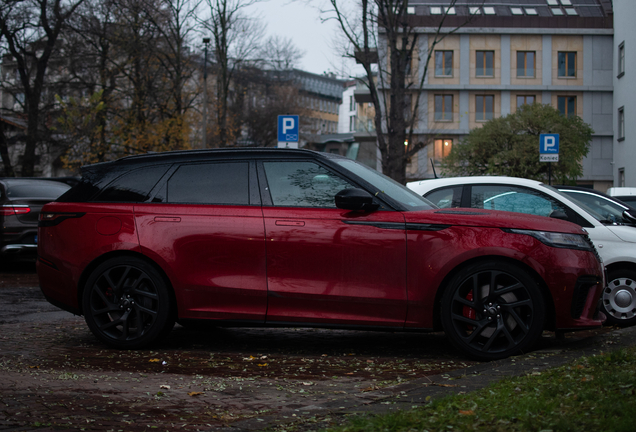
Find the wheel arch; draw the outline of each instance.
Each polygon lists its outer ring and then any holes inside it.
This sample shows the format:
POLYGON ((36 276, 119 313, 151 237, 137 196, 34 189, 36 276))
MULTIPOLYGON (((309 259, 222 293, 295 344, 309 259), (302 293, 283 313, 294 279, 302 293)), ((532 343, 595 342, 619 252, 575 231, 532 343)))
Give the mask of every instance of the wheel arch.
POLYGON ((460 271, 467 266, 491 260, 504 261, 508 263, 519 267, 530 275, 540 288, 540 292, 546 308, 546 316, 545 329, 555 329, 555 306, 551 295, 547 285, 543 279, 532 267, 521 261, 509 257, 498 255, 488 255, 473 258, 466 260, 449 271, 442 281, 436 293, 433 314, 433 324, 435 330, 443 330, 441 319, 441 303, 444 293, 448 287, 451 279, 460 271))
POLYGON ((82 272, 78 282, 77 290, 78 304, 82 315, 84 314, 83 307, 83 299, 84 287, 94 270, 103 263, 111 259, 128 256, 140 259, 144 261, 155 268, 164 280, 170 297, 171 313, 176 320, 178 312, 176 297, 172 283, 163 268, 154 261, 141 253, 126 250, 128 251, 115 251, 109 252, 100 256, 87 265, 82 272))
POLYGON ((627 261, 621 261, 619 262, 615 262, 607 265, 606 268, 608 273, 614 271, 626 269, 634 271, 636 271, 636 263, 627 261))

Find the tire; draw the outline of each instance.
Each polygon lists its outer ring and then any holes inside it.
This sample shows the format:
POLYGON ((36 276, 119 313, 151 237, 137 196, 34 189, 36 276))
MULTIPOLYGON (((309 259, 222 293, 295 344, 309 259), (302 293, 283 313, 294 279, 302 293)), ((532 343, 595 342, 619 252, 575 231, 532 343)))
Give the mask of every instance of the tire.
POLYGON ((84 288, 82 303, 85 319, 92 333, 99 339, 110 346, 122 349, 136 349, 144 347, 167 335, 174 325, 174 317, 171 311, 170 297, 165 280, 151 264, 138 258, 126 256, 111 259, 98 266, 89 277, 84 288))
POLYGON ((471 358, 481 361, 489 361, 503 358, 530 350, 542 333, 544 325, 546 310, 544 299, 536 282, 520 267, 503 261, 491 260, 470 265, 459 271, 451 280, 442 298, 441 309, 441 319, 445 332, 453 344, 471 358))
POLYGON ((631 326, 636 324, 636 271, 625 269, 619 269, 608 272, 608 283, 602 294, 602 303, 601 310, 607 317, 606 324, 624 327, 631 326))

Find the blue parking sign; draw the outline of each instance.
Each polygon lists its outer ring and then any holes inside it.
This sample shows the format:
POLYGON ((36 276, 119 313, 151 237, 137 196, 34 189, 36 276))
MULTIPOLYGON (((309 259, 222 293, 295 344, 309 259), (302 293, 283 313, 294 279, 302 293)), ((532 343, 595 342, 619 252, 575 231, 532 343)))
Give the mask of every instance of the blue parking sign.
POLYGON ((559 154, 559 134, 540 134, 540 154, 559 154))
POLYGON ((278 115, 278 142, 299 142, 299 115, 278 115))

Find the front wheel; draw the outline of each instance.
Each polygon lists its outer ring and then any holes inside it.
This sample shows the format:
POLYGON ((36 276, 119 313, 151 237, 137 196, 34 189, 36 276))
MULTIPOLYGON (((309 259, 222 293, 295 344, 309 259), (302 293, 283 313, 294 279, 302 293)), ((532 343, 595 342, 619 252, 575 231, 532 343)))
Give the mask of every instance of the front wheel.
POLYGON ((636 324, 636 271, 625 269, 619 269, 608 272, 608 283, 603 292, 602 297, 602 305, 601 310, 607 317, 606 324, 615 325, 623 327, 630 326, 636 324))
POLYGON ((97 267, 89 277, 85 286, 83 296, 83 310, 87 324, 95 336, 107 344, 117 348, 134 349, 144 347, 162 337, 170 331, 174 324, 167 285, 157 270, 150 264, 138 258, 126 256, 108 260, 97 267))
POLYGON ((452 278, 442 298, 441 317, 444 330, 453 344, 473 359, 488 361, 503 358, 529 350, 542 334, 545 317, 545 304, 538 285, 526 272, 517 266, 503 261, 491 260, 467 266, 452 278))

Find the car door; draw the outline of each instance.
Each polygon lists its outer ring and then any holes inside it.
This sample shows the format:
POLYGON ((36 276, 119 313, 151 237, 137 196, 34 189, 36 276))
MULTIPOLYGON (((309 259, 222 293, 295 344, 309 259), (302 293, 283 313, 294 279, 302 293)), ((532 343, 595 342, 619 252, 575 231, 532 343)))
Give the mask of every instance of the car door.
POLYGON ((142 252, 163 266, 176 290, 180 319, 208 318, 226 320, 264 321, 267 304, 266 263, 263 221, 254 163, 243 159, 215 162, 179 164, 168 172, 151 202, 135 205, 135 216, 142 252))
POLYGON ((341 189, 356 187, 353 183, 313 160, 297 161, 265 161, 260 165, 264 198, 263 211, 267 245, 268 323, 302 322, 395 326, 402 326, 405 320, 407 303, 406 286, 406 236, 404 216, 398 211, 355 212, 335 208, 334 197, 341 189))

